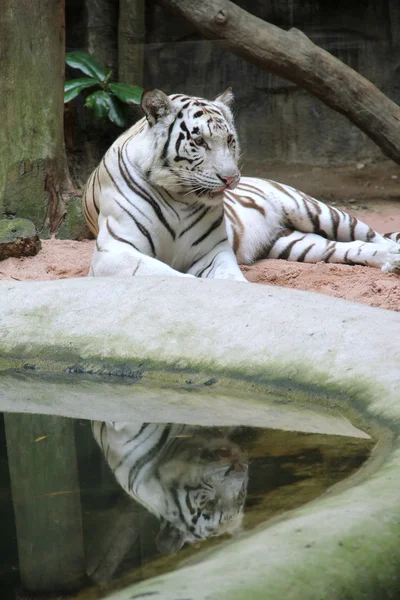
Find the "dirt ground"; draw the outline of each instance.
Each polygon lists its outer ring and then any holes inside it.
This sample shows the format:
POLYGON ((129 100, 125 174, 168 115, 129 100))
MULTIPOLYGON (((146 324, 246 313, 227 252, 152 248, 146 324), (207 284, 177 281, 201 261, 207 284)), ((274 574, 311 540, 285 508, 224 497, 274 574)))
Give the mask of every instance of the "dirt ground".
MULTIPOLYGON (((400 168, 391 162, 386 161, 377 165, 361 164, 333 169, 295 167, 270 169, 264 176, 289 184, 352 214, 362 220, 381 233, 400 231, 400 168)), ((257 283, 274 285, 317 292, 400 312, 400 275, 382 273, 379 269, 357 266, 338 265, 321 263, 313 264, 296 263, 279 260, 264 260, 251 267, 243 267, 243 271, 248 280, 257 283)), ((3 260, 0 264, 0 279, 29 280, 63 279, 73 277, 83 277, 88 273, 94 241, 76 241, 52 239, 42 241, 42 249, 36 257, 3 260)))

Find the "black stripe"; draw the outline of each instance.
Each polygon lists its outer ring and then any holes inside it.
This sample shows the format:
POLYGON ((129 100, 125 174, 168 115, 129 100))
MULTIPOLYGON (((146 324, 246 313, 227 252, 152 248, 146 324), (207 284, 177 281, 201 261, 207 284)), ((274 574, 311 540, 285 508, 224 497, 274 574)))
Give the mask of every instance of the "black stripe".
POLYGON ((145 429, 149 427, 149 423, 143 423, 138 433, 136 434, 131 438, 124 443, 126 444, 130 443, 133 441, 142 434, 142 433, 145 429))
POLYGON ((219 218, 215 220, 206 232, 191 244, 191 247, 197 246, 199 244, 204 240, 215 230, 221 225, 224 219, 224 213, 222 213, 219 218))
POLYGON ((94 222, 90 213, 88 209, 87 200, 87 192, 86 190, 83 199, 83 204, 82 202, 84 216, 87 221, 93 232, 98 232, 98 223, 94 222))
POLYGON ((186 139, 189 140, 190 140, 190 133, 186 125, 185 121, 183 121, 180 123, 180 127, 182 131, 186 134, 186 139))
POLYGON ((308 204, 309 200, 304 198, 301 194, 302 201, 303 199, 303 204, 306 210, 307 214, 313 225, 313 229, 314 233, 320 234, 320 221, 318 215, 313 214, 308 204))
MULTIPOLYGON (((332 255, 336 252, 336 248, 333 248, 325 254, 326 255, 322 257, 322 261, 326 263, 328 263, 332 255)), ((325 251, 326 253, 326 250, 325 251)))
POLYGON ((97 168, 95 172, 95 174, 92 181, 92 187, 93 189, 92 198, 95 209, 98 215, 100 212, 99 207, 96 201, 96 198, 94 193, 94 189, 96 178, 96 174, 97 176, 98 184, 101 192, 101 186, 99 180, 99 169, 97 168))
MULTIPOLYGON (((132 184, 132 179, 129 174, 129 172, 124 161, 122 157, 121 151, 118 147, 118 164, 120 172, 126 184, 131 191, 135 194, 138 194, 132 184)), ((144 217, 150 220, 148 216, 138 207, 124 194, 120 188, 118 188, 119 193, 121 194, 128 203, 144 217)), ((116 185, 114 181, 112 182, 116 185)))
MULTIPOLYGON (((178 137, 175 143, 175 150, 177 155, 179 155, 179 150, 181 143, 181 142, 185 137, 184 133, 182 132, 180 132, 178 137)), ((177 160, 177 156, 176 155, 174 159, 175 161, 177 160)))
POLYGON ((106 423, 104 422, 102 422, 100 428, 100 439, 101 447, 103 451, 104 452, 105 452, 105 448, 103 439, 103 435, 106 429, 106 423))
POLYGON ((196 275, 196 277, 202 277, 202 276, 207 269, 210 268, 210 270, 209 274, 210 274, 214 263, 219 253, 217 254, 216 254, 210 263, 199 272, 196 275))
MULTIPOLYGON (((138 447, 136 446, 132 448, 120 458, 120 461, 116 464, 112 470, 114 474, 134 452, 138 452, 138 447)), ((147 423, 148 424, 143 424, 139 432, 134 436, 127 441, 126 441, 124 445, 130 443, 140 436, 142 435, 143 431, 151 425, 147 423)), ((145 444, 150 437, 154 434, 154 428, 151 428, 146 437, 140 441, 140 445, 145 444)))
POLYGON ((187 158, 189 157, 180 156, 179 152, 180 148, 182 142, 185 137, 185 132, 186 134, 186 139, 188 140, 190 139, 190 135, 189 130, 188 130, 184 121, 182 121, 180 125, 180 126, 183 131, 181 131, 177 139, 175 144, 175 148, 177 156, 173 157, 175 162, 182 161, 186 161, 190 164, 192 164, 195 160, 196 159, 187 158))
POLYGON ((255 255, 251 264, 259 260, 268 258, 276 243, 280 238, 290 236, 295 232, 291 229, 282 229, 279 233, 272 241, 267 244, 262 246, 255 255))
MULTIPOLYGON (((132 204, 127 197, 122 191, 116 181, 115 181, 108 168, 105 161, 105 158, 103 158, 103 165, 107 173, 113 184, 121 195, 122 197, 126 199, 128 203, 132 204)), ((130 186, 129 186, 132 191, 136 191, 130 186)), ((119 169, 122 175, 123 175, 121 168, 119 169)), ((140 209, 138 209, 139 211, 140 213, 140 209)), ((143 216, 145 216, 143 212, 143 216)))
POLYGON ((303 240, 306 237, 306 233, 305 235, 289 243, 287 247, 279 254, 278 259, 281 259, 288 260, 292 249, 295 244, 303 240))
POLYGON ((151 236, 149 232, 135 217, 131 212, 124 207, 115 199, 115 201, 121 209, 127 213, 132 219, 136 225, 140 232, 148 241, 154 258, 156 255, 155 247, 151 236))
POLYGON ((181 219, 180 215, 168 201, 164 196, 164 193, 167 192, 167 194, 171 200, 173 200, 175 203, 175 200, 172 195, 168 193, 167 190, 163 189, 163 193, 158 193, 158 195, 166 206, 173 212, 174 212, 176 216, 179 220, 181 219))
POLYGON ((355 217, 349 216, 350 218, 350 237, 352 241, 355 241, 355 229, 358 223, 357 219, 355 217))
POLYGON ((336 241, 338 234, 338 230, 340 222, 340 217, 338 211, 329 205, 327 205, 328 208, 331 216, 332 224, 332 236, 336 241))
POLYGON ((186 493, 185 498, 186 505, 190 513, 190 514, 194 514, 195 511, 190 501, 189 492, 190 491, 185 488, 186 493))
POLYGON ((177 492, 177 487, 178 486, 174 485, 171 490, 171 493, 174 500, 180 516, 184 524, 188 527, 190 527, 190 525, 185 518, 185 516, 182 510, 182 509, 177 492))
POLYGON ((136 246, 131 242, 122 238, 113 232, 109 224, 108 220, 107 218, 106 225, 107 229, 111 236, 118 241, 125 243, 129 245, 139 252, 140 252, 136 246))
MULTIPOLYGON (((122 175, 127 185, 134 193, 139 193, 132 187, 132 183, 139 185, 133 178, 130 174, 128 167, 123 156, 127 142, 126 140, 120 149, 118 149, 118 162, 120 169, 122 175), (121 162, 126 172, 125 174, 122 168, 121 162)), ((169 203, 164 197, 162 193, 157 192, 152 188, 153 195, 154 193, 169 209, 173 211, 178 218, 180 218, 179 214, 169 203)), ((136 206, 126 198, 129 203, 145 217, 148 218, 148 216, 144 213, 136 206)), ((149 177, 151 169, 145 174, 149 177)), ((173 200, 175 199, 168 193, 169 197, 173 200)), ((144 194, 148 193, 143 189, 144 194)))
MULTIPOLYGON (((160 221, 168 231, 173 239, 175 241, 176 235, 162 213, 161 209, 159 205, 155 199, 151 197, 149 193, 135 180, 129 172, 126 165, 122 152, 121 153, 121 159, 123 164, 126 171, 129 175, 130 183, 130 189, 148 203, 150 204, 160 221)), ((111 174, 110 177, 112 179, 111 174)))
POLYGON ((185 216, 185 219, 191 217, 198 212, 204 208, 204 203, 200 202, 202 201, 197 201, 196 203, 192 204, 186 204, 186 205, 183 209, 184 212, 188 212, 189 214, 185 216))
POLYGON ((165 428, 160 438, 156 444, 152 448, 152 449, 139 459, 131 468, 129 472, 128 479, 128 487, 133 493, 133 486, 136 479, 137 475, 144 466, 155 457, 167 441, 171 428, 169 423, 165 428))
POLYGON ((180 233, 179 238, 180 238, 188 231, 192 228, 203 219, 204 216, 209 212, 210 208, 211 207, 205 207, 201 214, 190 224, 180 233))
POLYGON ((220 244, 226 241, 227 241, 227 237, 225 237, 217 242, 211 249, 206 252, 200 257, 192 262, 186 272, 188 272, 194 265, 200 261, 206 256, 210 253, 220 244))
POLYGON ((167 158, 166 158, 168 146, 170 141, 172 130, 176 122, 176 118, 175 118, 169 127, 166 141, 163 148, 161 156, 165 166, 169 164, 167 158))
POLYGON ((311 243, 313 244, 309 245, 297 259, 297 262, 304 262, 305 259, 308 253, 311 249, 311 248, 315 246, 315 243, 311 243))

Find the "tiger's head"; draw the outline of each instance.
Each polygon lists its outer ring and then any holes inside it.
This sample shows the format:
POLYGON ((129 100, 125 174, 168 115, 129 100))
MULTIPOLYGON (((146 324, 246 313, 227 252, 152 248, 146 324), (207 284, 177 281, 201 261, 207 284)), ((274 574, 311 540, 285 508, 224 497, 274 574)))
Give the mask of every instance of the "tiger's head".
POLYGON ((158 186, 184 197, 194 194, 198 200, 211 205, 220 202, 222 192, 226 189, 233 189, 241 178, 238 166, 239 148, 232 112, 229 108, 233 100, 233 93, 229 89, 212 101, 180 94, 168 96, 159 90, 144 91, 140 105, 146 116, 147 124, 140 136, 140 142, 135 153, 135 161, 146 179, 151 185, 158 186))
POLYGON ((198 542, 209 537, 225 534, 233 534, 239 531, 241 527, 248 482, 248 464, 237 445, 223 437, 211 439, 203 436, 195 435, 182 446, 182 451, 172 459, 167 461, 159 466, 158 473, 164 490, 168 490, 168 498, 165 511, 160 515, 161 525, 156 541, 157 548, 162 553, 169 553, 177 551, 186 543, 198 542))

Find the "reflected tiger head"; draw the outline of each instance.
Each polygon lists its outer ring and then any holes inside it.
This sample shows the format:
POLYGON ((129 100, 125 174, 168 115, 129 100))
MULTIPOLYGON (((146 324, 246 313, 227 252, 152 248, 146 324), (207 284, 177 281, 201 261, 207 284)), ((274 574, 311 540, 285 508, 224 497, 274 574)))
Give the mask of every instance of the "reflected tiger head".
POLYGON ((179 453, 159 467, 159 474, 162 484, 168 491, 167 509, 161 516, 161 528, 156 540, 159 551, 165 553, 177 551, 186 543, 194 543, 212 536, 237 533, 241 529, 248 479, 248 463, 237 446, 225 438, 209 439, 196 435, 187 440, 179 453))
POLYGON ((208 204, 215 204, 221 201, 221 194, 226 189, 233 189, 239 181, 240 173, 238 166, 239 148, 233 117, 230 107, 233 100, 233 93, 229 89, 212 101, 180 94, 168 96, 159 90, 148 90, 143 93, 141 105, 148 123, 141 133, 141 151, 135 155, 135 159, 151 185, 161 186, 169 191, 183 195, 195 194, 197 198, 208 204))

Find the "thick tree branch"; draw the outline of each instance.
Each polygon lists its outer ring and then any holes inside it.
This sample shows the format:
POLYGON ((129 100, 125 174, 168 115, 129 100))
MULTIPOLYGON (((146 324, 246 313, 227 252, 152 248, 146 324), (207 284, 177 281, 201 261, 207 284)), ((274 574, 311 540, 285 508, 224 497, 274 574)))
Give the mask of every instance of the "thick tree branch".
POLYGON ((330 107, 346 116, 377 144, 385 155, 400 164, 400 108, 388 98, 369 81, 324 50, 315 45, 300 30, 292 29, 287 32, 252 15, 228 0, 158 0, 161 5, 184 17, 204 35, 235 54, 278 76, 291 81, 310 92, 330 107))

